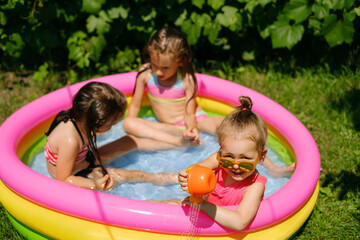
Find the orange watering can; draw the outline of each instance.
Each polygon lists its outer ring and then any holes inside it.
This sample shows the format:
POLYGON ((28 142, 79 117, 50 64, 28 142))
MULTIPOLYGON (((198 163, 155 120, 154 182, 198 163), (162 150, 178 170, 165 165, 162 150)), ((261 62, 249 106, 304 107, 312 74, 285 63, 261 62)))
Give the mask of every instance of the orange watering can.
POLYGON ((216 179, 215 174, 210 168, 203 166, 199 165, 195 165, 190 167, 185 171, 188 173, 187 181, 188 185, 188 193, 190 193, 190 202, 194 204, 200 204, 203 200, 203 196, 207 195, 212 192, 215 188, 216 184, 216 179))

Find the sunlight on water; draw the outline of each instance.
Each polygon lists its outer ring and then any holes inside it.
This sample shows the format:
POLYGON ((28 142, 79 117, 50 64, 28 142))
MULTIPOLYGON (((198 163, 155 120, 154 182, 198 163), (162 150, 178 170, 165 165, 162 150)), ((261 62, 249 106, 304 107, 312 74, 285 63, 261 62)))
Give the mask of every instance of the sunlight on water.
MULTIPOLYGON (((133 170, 137 169, 154 173, 161 172, 177 172, 182 169, 186 169, 190 165, 198 162, 204 159, 214 152, 218 151, 219 147, 215 136, 208 134, 201 133, 200 137, 204 140, 204 144, 198 147, 180 148, 154 152, 146 151, 142 152, 138 151, 134 151, 115 159, 109 166, 110 167, 133 170)), ((151 199, 160 200, 174 198, 180 199, 184 197, 188 196, 187 192, 182 191, 179 184, 175 184, 166 186, 156 186, 150 183, 121 183, 115 188, 106 193, 140 200, 151 199)), ((276 178, 269 176, 267 169, 259 164, 257 168, 260 173, 268 178, 265 191, 264 198, 268 197, 282 187, 289 179, 288 177, 276 178)), ((98 144, 99 146, 112 141, 120 137, 125 135, 121 121, 108 132, 103 135, 98 137, 98 144)), ((46 168, 46 162, 43 151, 35 156, 30 167, 40 173, 50 177, 46 168)), ((285 165, 273 151, 269 148, 268 157, 277 165, 283 166, 285 165)), ((146 119, 153 119, 151 116, 146 119)))

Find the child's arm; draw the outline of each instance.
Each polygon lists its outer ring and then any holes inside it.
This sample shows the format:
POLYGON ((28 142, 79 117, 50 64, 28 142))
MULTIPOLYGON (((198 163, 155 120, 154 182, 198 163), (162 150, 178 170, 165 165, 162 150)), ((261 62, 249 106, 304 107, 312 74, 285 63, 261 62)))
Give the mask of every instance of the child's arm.
POLYGON ((197 106, 196 99, 196 95, 192 98, 191 98, 193 94, 194 90, 194 85, 192 79, 191 81, 192 77, 190 74, 186 74, 183 81, 186 97, 186 102, 187 104, 185 108, 184 115, 184 119, 187 129, 185 132, 184 136, 193 137, 195 141, 199 141, 199 135, 197 127, 197 122, 195 114, 197 106))
POLYGON ((109 175, 99 177, 95 179, 91 179, 72 175, 73 168, 75 163, 75 160, 79 151, 79 146, 73 143, 76 141, 73 139, 69 139, 60 142, 58 149, 58 156, 56 168, 56 179, 70 184, 89 189, 101 189, 106 190, 112 188, 114 184, 112 180, 110 180, 110 183, 105 186, 106 181, 109 177, 109 175))
MULTIPOLYGON (((216 159, 217 152, 211 154, 208 158, 196 164, 200 165, 205 166, 211 169, 215 169, 218 167, 218 163, 216 159)), ((187 191, 187 180, 188 172, 187 174, 186 170, 180 170, 178 176, 178 180, 181 187, 183 191, 187 191)))
POLYGON ((145 90, 146 78, 146 72, 144 72, 140 74, 136 80, 135 90, 133 94, 132 99, 130 103, 128 108, 128 112, 127 117, 137 117, 140 111, 141 107, 142 98, 145 90))
POLYGON ((236 210, 233 210, 215 205, 206 201, 201 204, 200 209, 206 213, 210 217, 221 225, 237 231, 241 231, 252 221, 256 214, 260 204, 265 188, 265 186, 261 183, 253 183, 245 192, 243 198, 236 210))

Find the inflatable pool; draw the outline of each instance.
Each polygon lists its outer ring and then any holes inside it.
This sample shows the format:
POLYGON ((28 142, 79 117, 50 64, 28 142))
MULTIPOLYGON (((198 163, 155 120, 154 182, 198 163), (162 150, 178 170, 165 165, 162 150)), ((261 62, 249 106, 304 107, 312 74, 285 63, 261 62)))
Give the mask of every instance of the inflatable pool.
MULTIPOLYGON (((29 239, 168 239, 181 239, 192 224, 188 216, 189 207, 174 206, 126 198, 100 192, 84 189, 52 179, 36 172, 27 165, 31 156, 55 114, 59 111, 70 107, 74 95, 87 81, 60 89, 35 100, 11 115, 0 127, 0 200, 5 209, 10 220, 16 229, 25 237, 29 239)), ((218 78, 197 73, 198 83, 198 102, 205 110, 227 115, 237 103, 238 95, 246 95, 252 98, 254 105, 253 109, 267 122, 271 135, 281 143, 297 162, 296 170, 290 179, 281 189, 262 201, 256 216, 246 229, 240 232, 222 227, 201 212, 196 227, 196 236, 200 239, 286 239, 292 236, 304 223, 314 207, 319 190, 318 179, 320 171, 320 156, 315 142, 311 135, 296 117, 274 101, 246 87, 218 78)), ((95 81, 107 82, 130 96, 134 87, 136 72, 112 75, 90 80, 95 81)))

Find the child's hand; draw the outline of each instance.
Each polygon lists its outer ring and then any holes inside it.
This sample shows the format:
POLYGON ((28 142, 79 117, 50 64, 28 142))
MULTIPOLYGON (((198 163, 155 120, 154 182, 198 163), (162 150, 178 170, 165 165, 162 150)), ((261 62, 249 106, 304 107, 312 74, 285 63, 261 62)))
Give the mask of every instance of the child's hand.
POLYGON ((199 133, 197 129, 198 128, 194 128, 190 129, 190 128, 183 131, 183 138, 189 141, 191 145, 198 146, 196 145, 200 145, 204 142, 200 139, 199 133))
POLYGON ((187 191, 188 190, 187 185, 188 185, 187 181, 188 173, 187 174, 186 170, 180 170, 178 176, 179 183, 183 191, 187 191))
POLYGON ((94 179, 95 184, 95 188, 99 190, 108 190, 114 187, 115 185, 113 180, 108 174, 100 178, 94 179))

